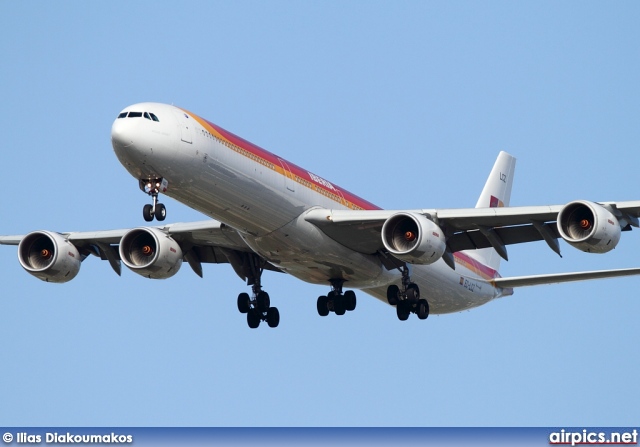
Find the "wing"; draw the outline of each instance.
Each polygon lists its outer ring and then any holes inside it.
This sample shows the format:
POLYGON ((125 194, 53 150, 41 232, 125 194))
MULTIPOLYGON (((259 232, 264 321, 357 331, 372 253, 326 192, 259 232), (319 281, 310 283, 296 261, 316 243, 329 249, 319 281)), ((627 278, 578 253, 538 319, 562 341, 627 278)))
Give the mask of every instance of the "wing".
POLYGON ((506 289, 504 288, 509 288, 530 286, 552 284, 577 281, 582 281, 592 279, 601 279, 636 275, 640 274, 640 268, 629 268, 627 269, 618 269, 594 271, 538 275, 503 278, 496 278, 490 281, 495 287, 506 289))
MULTIPOLYGON (((145 227, 157 230, 167 235, 179 244, 185 259, 197 275, 202 276, 202 268, 201 263, 230 263, 238 275, 245 281, 249 275, 248 268, 249 258, 255 254, 234 230, 217 221, 210 220, 201 222, 185 223, 176 223, 163 226, 145 227)), ((120 229, 103 231, 83 232, 53 233, 70 243, 76 248, 83 260, 90 255, 96 256, 103 260, 107 260, 116 273, 121 274, 121 261, 119 251, 119 245, 122 239, 132 229, 120 229)), ((0 245, 18 245, 27 235, 0 236, 0 245)), ((261 267, 269 270, 280 271, 269 264, 264 263, 261 267)))
POLYGON ((628 231, 633 226, 638 227, 638 217, 640 217, 640 201, 598 203, 579 201, 564 205, 513 207, 450 209, 423 209, 402 211, 382 210, 333 210, 317 208, 309 211, 304 218, 315 225, 331 238, 352 249, 364 253, 374 253, 386 250, 382 241, 382 227, 389 218, 400 213, 423 216, 438 225, 445 234, 447 251, 451 253, 464 250, 470 250, 493 247, 503 258, 507 258, 506 245, 544 240, 552 250, 560 254, 558 238, 562 237, 557 223, 558 215, 565 210, 571 210, 577 206, 587 205, 597 212, 604 210, 605 215, 615 216, 621 231, 628 231))

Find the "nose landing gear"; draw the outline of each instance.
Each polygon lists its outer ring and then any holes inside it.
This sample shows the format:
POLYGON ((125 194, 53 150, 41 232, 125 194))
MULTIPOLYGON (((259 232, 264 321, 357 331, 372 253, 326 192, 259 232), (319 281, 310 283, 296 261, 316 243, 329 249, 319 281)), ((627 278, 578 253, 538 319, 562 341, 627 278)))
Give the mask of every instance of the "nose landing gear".
POLYGON ((152 197, 152 204, 146 204, 143 208, 143 217, 145 221, 150 222, 155 218, 159 221, 164 221, 166 217, 166 208, 163 204, 158 202, 158 196, 160 192, 165 192, 168 186, 168 181, 163 178, 158 179, 140 179, 140 186, 141 190, 152 197))

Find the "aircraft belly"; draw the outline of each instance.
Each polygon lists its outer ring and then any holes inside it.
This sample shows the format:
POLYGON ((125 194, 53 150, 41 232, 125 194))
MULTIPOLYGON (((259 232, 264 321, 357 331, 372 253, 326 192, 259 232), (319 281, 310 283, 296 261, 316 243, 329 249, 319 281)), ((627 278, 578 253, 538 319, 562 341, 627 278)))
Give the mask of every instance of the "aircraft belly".
POLYGON ((477 278, 474 273, 457 264, 455 272, 441 260, 432 265, 416 271, 413 276, 420 286, 422 296, 428 300, 432 313, 439 314, 463 311, 485 304, 495 297, 495 289, 485 280, 477 278))
POLYGON ((307 222, 302 215, 285 226, 263 237, 242 236, 246 243, 257 253, 282 270, 304 281, 319 284, 328 284, 330 279, 344 278, 346 288, 358 288, 388 285, 398 277, 397 272, 389 272, 382 265, 377 256, 359 253, 347 248, 330 238, 315 226, 307 222))
MULTIPOLYGON (((411 280, 419 285, 421 297, 427 299, 431 314, 444 314, 464 311, 487 303, 497 296, 496 290, 485 280, 476 278, 470 271, 457 264, 455 272, 441 260, 431 265, 425 266, 414 266, 412 271, 411 280)), ((386 287, 365 288, 363 291, 382 301, 387 304, 386 287)), ((401 282, 399 278, 395 283, 400 286, 401 282)))

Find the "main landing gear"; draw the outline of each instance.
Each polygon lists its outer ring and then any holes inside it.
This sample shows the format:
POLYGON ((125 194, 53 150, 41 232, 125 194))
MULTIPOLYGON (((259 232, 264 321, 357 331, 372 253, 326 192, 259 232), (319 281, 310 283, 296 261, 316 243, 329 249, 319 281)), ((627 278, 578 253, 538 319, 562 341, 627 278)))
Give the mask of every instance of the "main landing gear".
POLYGON ((280 319, 279 310, 275 307, 270 307, 270 299, 267 292, 260 290, 254 285, 252 292, 253 298, 247 293, 240 293, 237 300, 238 310, 242 313, 247 314, 247 323, 249 327, 253 329, 258 328, 261 321, 266 321, 269 327, 274 328, 278 326, 280 319))
POLYGON ((345 280, 339 279, 331 280, 332 289, 327 296, 320 296, 317 301, 317 311, 320 316, 327 316, 331 310, 337 314, 335 315, 344 315, 347 311, 351 311, 355 310, 357 302, 355 292, 349 290, 343 293, 342 288, 345 280))
POLYGON ((263 269, 257 265, 258 257, 250 257, 252 274, 249 278, 249 282, 252 286, 252 293, 251 297, 248 293, 239 293, 237 301, 237 305, 239 312, 247 315, 247 323, 249 327, 253 329, 258 328, 262 321, 266 321, 269 327, 274 328, 279 325, 280 317, 278 309, 270 306, 270 298, 267 292, 263 291, 261 285, 261 276, 263 269))
POLYGON ((146 204, 143 208, 143 217, 145 221, 150 222, 155 218, 159 221, 164 221, 166 217, 166 208, 162 203, 158 203, 158 196, 160 191, 165 192, 169 182, 165 179, 140 179, 140 189, 152 197, 152 204, 146 204))
POLYGON ((390 285, 387 289, 387 299, 390 305, 396 305, 397 316, 399 320, 404 321, 408 319, 410 313, 414 313, 422 320, 426 319, 429 315, 429 306, 426 299, 421 299, 419 288, 416 284, 411 282, 408 268, 405 266, 400 269, 402 273, 402 290, 396 285, 390 285))

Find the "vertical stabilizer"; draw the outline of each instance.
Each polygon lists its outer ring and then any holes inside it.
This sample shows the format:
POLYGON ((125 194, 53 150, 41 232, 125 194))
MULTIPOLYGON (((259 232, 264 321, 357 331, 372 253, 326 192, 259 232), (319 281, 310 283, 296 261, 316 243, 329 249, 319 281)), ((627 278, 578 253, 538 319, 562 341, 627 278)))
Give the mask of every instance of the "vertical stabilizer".
MULTIPOLYGON (((516 159, 508 153, 501 151, 487 180, 475 208, 498 207, 504 207, 509 206, 515 168, 516 159)), ((467 252, 469 255, 483 264, 497 271, 499 268, 501 258, 494 248, 486 248, 467 252)))

